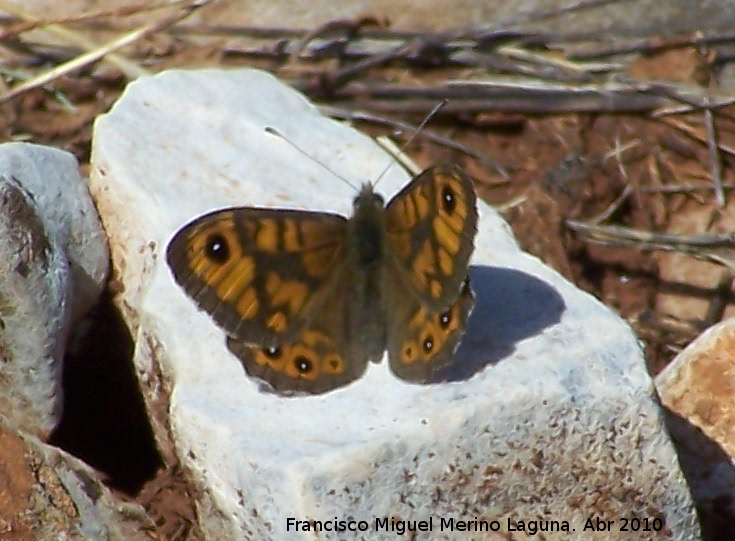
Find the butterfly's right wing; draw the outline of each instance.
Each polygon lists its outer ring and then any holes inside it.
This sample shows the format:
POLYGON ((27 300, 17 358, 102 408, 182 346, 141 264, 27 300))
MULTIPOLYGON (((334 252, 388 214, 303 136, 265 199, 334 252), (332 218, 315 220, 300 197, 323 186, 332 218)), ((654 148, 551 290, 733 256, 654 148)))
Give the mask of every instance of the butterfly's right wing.
POLYGON ((473 301, 472 293, 467 279, 469 260, 473 250, 478 218, 475 189, 471 180, 458 166, 440 165, 425 170, 404 187, 388 204, 385 211, 386 236, 392 257, 386 270, 386 291, 390 301, 386 313, 387 347, 391 369, 397 376, 412 382, 429 382, 438 368, 449 363, 464 332, 473 301))
POLYGON ((477 229, 478 215, 475 189, 470 177, 457 166, 446 164, 426 169, 405 186, 386 206, 384 214, 387 241, 389 245, 393 266, 410 294, 431 311, 442 311, 453 305, 460 293, 468 271, 469 260, 474 248, 474 239, 477 229))
POLYGON ((344 265, 344 253, 346 249, 347 221, 344 217, 331 213, 251 208, 231 208, 210 213, 194 220, 179 230, 167 246, 167 260, 175 279, 191 298, 237 341, 269 347, 294 341, 332 295, 344 265))

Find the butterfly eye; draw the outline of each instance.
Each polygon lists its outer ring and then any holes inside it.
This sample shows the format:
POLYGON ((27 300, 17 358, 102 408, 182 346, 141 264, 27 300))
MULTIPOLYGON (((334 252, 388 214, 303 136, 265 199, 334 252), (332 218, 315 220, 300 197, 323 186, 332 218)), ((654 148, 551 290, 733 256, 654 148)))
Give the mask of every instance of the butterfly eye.
POLYGON ((209 236, 206 243, 205 248, 207 258, 217 263, 222 264, 228 261, 230 257, 230 249, 224 236, 218 233, 214 233, 209 236))
POLYGON ((452 188, 447 185, 443 185, 441 193, 441 200, 442 208, 449 214, 453 213, 456 207, 456 203, 455 194, 452 188))

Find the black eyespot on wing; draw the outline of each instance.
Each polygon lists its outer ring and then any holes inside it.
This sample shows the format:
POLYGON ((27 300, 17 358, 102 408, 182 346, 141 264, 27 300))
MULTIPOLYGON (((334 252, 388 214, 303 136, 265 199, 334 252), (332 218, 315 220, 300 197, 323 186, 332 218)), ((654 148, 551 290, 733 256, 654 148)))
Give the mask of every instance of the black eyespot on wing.
POLYGON ((207 238, 205 249, 206 256, 209 260, 219 264, 224 264, 229 260, 231 253, 230 248, 224 236, 218 233, 214 233, 207 238))
POLYGON ((313 370, 314 366, 311 360, 304 356, 300 355, 294 359, 294 365, 298 372, 302 374, 308 374, 313 370))
POLYGON ((282 350, 278 347, 270 347, 266 348, 263 348, 262 350, 265 356, 271 359, 276 359, 280 358, 282 354, 282 350))
POLYGON ((432 351, 434 347, 434 340, 432 335, 427 335, 424 339, 422 345, 425 352, 428 353, 432 351))
POLYGON ((452 315, 451 310, 448 310, 438 315, 438 319, 439 321, 439 325, 444 329, 448 328, 452 321, 452 315))
POLYGON ((441 192, 441 202, 443 210, 449 214, 453 213, 456 207, 456 200, 454 190, 448 185, 443 185, 441 192))

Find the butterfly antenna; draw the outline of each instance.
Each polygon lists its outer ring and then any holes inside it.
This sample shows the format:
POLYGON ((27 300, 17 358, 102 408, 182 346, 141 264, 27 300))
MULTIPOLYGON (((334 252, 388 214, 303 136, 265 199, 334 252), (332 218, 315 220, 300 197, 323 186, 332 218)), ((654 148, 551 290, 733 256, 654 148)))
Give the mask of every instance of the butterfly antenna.
POLYGON ((359 191, 357 186, 331 168, 325 163, 310 154, 300 147, 275 128, 267 125, 264 129, 266 133, 279 137, 303 155, 317 163, 336 177, 341 180, 356 191, 359 191))
POLYGON ((434 117, 448 102, 448 99, 444 99, 433 107, 433 108, 422 121, 412 134, 408 140, 399 150, 397 154, 392 154, 392 159, 381 173, 377 176, 373 185, 374 189, 379 182, 396 162, 397 161, 397 155, 403 154, 405 150, 414 140, 418 136, 430 119, 434 117))

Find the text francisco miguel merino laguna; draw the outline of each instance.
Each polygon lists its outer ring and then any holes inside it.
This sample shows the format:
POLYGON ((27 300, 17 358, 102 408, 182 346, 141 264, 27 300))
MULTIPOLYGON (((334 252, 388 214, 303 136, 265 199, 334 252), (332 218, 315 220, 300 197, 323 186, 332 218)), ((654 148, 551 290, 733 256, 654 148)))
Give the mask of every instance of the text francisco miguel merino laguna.
MULTIPOLYGON (((351 519, 347 520, 335 518, 331 520, 299 520, 295 518, 287 517, 287 532, 305 531, 320 532, 324 531, 335 532, 343 532, 347 531, 360 532, 372 531, 376 531, 393 532, 399 535, 414 531, 423 531, 427 532, 438 531, 496 532, 502 529, 500 521, 479 519, 463 520, 452 518, 438 518, 430 517, 425 520, 402 520, 386 517, 376 517, 371 521, 351 519)), ((568 521, 544 520, 512 521, 509 518, 504 531, 523 531, 531 535, 541 532, 559 531, 570 532, 570 527, 568 521)))

